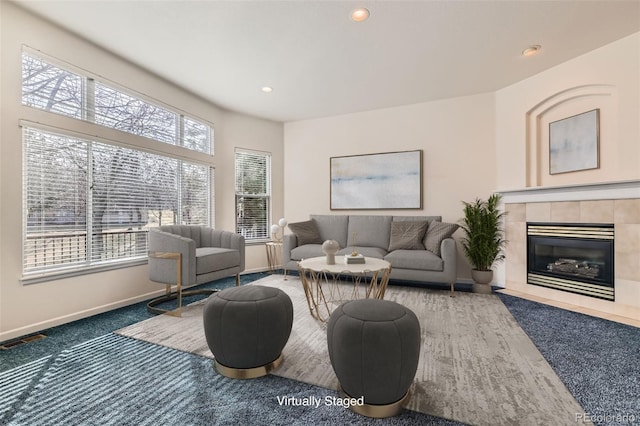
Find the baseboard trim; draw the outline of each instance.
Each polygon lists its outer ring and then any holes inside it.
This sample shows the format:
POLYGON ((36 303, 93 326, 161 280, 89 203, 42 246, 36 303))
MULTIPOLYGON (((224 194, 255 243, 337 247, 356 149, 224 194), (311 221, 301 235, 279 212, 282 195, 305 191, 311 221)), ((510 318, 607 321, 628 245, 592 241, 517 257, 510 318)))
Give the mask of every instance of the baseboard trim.
MULTIPOLYGON (((138 303, 158 297, 165 293, 164 286, 159 286, 159 290, 151 292, 84 310, 76 312, 9 330, 0 332, 0 342, 3 342, 34 333, 50 328, 68 323, 134 304, 138 303)), ((255 268, 251 270, 245 270, 241 275, 268 271, 268 268, 255 268)))
POLYGON ((0 333, 0 342, 13 339, 26 335, 71 322, 99 314, 140 302, 162 295, 165 291, 163 286, 160 290, 125 299, 96 307, 84 310, 61 316, 3 332, 0 333))

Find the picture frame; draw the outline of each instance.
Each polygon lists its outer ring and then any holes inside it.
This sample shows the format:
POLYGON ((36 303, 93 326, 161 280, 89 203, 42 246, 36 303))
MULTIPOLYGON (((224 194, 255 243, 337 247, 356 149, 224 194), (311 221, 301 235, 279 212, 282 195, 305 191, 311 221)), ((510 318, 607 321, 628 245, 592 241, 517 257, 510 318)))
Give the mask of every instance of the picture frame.
POLYGON ((407 151, 370 154, 335 157, 330 157, 330 210, 403 209, 422 209, 423 195, 423 150, 407 151))
POLYGON ((599 149, 599 108, 589 111, 549 123, 549 174, 552 175, 600 168, 599 149))

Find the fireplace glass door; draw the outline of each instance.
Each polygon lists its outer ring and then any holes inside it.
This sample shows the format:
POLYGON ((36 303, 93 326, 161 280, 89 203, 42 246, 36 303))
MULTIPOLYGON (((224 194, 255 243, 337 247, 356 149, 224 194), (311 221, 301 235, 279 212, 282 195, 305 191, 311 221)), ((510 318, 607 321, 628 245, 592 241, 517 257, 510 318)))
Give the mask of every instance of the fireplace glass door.
POLYGON ((612 300, 613 296, 614 276, 613 268, 614 262, 613 256, 614 252, 613 227, 608 225, 584 226, 557 224, 528 224, 528 262, 527 266, 529 283, 612 300))

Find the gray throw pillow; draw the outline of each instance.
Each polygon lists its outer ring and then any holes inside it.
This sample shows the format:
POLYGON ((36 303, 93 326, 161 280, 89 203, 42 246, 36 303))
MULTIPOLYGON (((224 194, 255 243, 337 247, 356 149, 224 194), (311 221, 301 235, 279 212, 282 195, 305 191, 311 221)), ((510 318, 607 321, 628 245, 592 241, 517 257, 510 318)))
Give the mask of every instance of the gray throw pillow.
POLYGON ((316 224, 314 220, 310 220, 302 222, 292 223, 288 225, 291 231, 296 235, 297 241, 298 246, 309 244, 322 244, 323 242, 320 235, 316 224))
POLYGON ((424 241, 425 248, 440 257, 440 249, 442 241, 447 238, 450 238, 459 226, 456 224, 440 222, 433 221, 435 222, 430 222, 424 241))
POLYGON ((389 247, 389 252, 401 249, 410 250, 424 250, 425 248, 423 242, 428 226, 428 221, 400 221, 400 222, 391 222, 391 231, 389 247))

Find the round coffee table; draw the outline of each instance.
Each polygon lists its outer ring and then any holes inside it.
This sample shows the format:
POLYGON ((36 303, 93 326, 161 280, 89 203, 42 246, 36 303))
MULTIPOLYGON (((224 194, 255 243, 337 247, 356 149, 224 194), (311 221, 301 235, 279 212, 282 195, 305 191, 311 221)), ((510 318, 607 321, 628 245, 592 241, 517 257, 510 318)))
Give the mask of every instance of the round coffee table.
POLYGON ((383 299, 388 283, 391 270, 390 262, 380 259, 367 257, 364 264, 356 264, 346 263, 343 257, 336 256, 335 264, 331 265, 327 264, 325 256, 303 259, 298 264, 298 269, 311 315, 318 320, 326 322, 335 307, 346 301, 365 298, 383 299))

